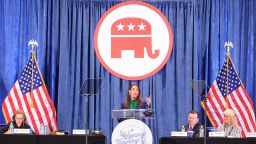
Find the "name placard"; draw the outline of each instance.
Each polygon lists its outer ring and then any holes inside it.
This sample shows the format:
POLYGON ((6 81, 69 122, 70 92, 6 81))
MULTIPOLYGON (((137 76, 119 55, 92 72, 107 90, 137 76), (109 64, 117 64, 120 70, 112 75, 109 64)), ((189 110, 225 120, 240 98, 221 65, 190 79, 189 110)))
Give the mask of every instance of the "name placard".
POLYGON ((224 132, 209 132, 209 137, 225 137, 225 136, 224 132))
POLYGON ((187 132, 173 131, 171 132, 171 136, 178 137, 187 137, 187 132))
POLYGON ((31 130, 29 129, 13 129, 13 133, 16 134, 31 134, 31 130))
POLYGON ((79 135, 83 134, 81 135, 88 134, 89 134, 89 130, 87 130, 87 134, 85 129, 73 129, 72 133, 75 135, 77 135, 75 134, 79 135))
POLYGON ((247 138, 252 137, 256 137, 256 132, 247 132, 246 137, 249 137, 247 138))

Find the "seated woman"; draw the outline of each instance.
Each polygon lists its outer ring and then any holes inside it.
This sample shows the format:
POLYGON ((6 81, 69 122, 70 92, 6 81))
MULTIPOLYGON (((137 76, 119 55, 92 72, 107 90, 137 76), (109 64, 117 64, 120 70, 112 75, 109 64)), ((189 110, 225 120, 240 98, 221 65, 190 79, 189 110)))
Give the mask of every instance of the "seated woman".
POLYGON ((19 128, 26 129, 31 129, 29 125, 26 122, 26 118, 25 114, 22 110, 18 109, 20 110, 17 110, 14 114, 12 118, 12 121, 7 124, 0 131, 1 134, 12 134, 11 127, 15 129, 19 128))
POLYGON ((235 113, 232 109, 226 109, 224 112, 224 118, 223 125, 222 125, 217 128, 217 131, 224 131, 226 137, 233 137, 240 138, 242 133, 241 134, 241 129, 238 125, 237 120, 235 113))
MULTIPOLYGON (((127 94, 125 101, 121 104, 121 109, 145 109, 149 108, 150 104, 151 104, 151 100, 149 96, 148 98, 147 96, 146 101, 143 101, 141 97, 140 90, 139 86, 135 84, 133 84, 129 86, 127 94)), ((125 119, 118 119, 119 123, 120 122, 125 119)))

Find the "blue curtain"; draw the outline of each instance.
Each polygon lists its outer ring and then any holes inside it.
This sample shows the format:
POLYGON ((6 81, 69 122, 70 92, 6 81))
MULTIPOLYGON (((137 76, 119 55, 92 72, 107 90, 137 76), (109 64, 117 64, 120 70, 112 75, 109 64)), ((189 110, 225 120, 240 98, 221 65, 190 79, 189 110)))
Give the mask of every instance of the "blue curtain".
MULTIPOLYGON (((98 0, 87 1, 83 0, 2 0, 0 4, 0 63, 1 67, 0 76, 0 102, 1 104, 24 67, 30 55, 30 48, 26 45, 31 38, 39 41, 39 46, 36 50, 36 55, 50 95, 57 110, 57 117, 59 128, 70 131, 75 128, 85 128, 86 109, 85 104, 85 97, 78 94, 84 78, 103 78, 103 82, 97 95, 89 97, 89 130, 98 129, 103 131, 110 144, 112 131, 117 124, 117 120, 111 118, 111 110, 120 108, 125 98, 128 87, 131 83, 137 83, 141 87, 143 99, 150 95, 152 99, 152 108, 154 112, 154 119, 146 121, 154 136, 154 143, 157 143, 160 137, 169 135, 171 131, 178 129, 187 122, 187 113, 193 109, 198 110, 203 115, 200 103, 201 97, 194 93, 190 85, 190 80, 195 79, 205 80, 210 87, 224 62, 226 51, 223 44, 227 41, 233 41, 234 47, 231 51, 231 56, 242 81, 254 103, 256 102, 255 95, 255 66, 256 18, 256 2, 249 0, 178 0, 153 0, 143 1, 151 4, 160 10, 168 19, 174 34, 174 44, 172 53, 164 68, 152 77, 138 81, 129 81, 120 79, 112 75, 102 67, 95 54, 93 41, 95 28, 97 23, 101 17, 108 9, 123 1, 115 0, 102 1, 98 0)), ((5 123, 2 113, 0 113, 0 122, 5 123)))

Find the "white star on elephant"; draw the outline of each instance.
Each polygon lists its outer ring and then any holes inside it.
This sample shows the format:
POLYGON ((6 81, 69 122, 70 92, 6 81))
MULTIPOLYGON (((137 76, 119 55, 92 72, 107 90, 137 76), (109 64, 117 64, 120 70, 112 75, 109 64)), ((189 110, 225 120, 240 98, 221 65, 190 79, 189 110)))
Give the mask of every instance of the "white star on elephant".
POLYGON ((123 31, 124 29, 123 30, 124 26, 124 25, 121 24, 121 21, 118 26, 117 24, 118 31, 121 31, 119 30, 123 31))
POLYGON ((130 30, 134 31, 135 24, 134 26, 131 22, 128 26, 128 30, 130 31, 130 30))

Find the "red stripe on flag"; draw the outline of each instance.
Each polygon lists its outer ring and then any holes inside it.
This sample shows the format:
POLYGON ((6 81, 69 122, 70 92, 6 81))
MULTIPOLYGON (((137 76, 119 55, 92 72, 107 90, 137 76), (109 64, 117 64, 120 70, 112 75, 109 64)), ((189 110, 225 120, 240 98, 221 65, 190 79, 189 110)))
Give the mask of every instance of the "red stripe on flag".
MULTIPOLYGON (((240 107, 241 107, 238 103, 233 94, 234 93, 230 93, 230 97, 232 101, 233 102, 235 107, 236 107, 238 111, 241 116, 241 117, 244 122, 243 126, 244 124, 245 126, 247 131, 250 129, 248 123, 245 121, 247 121, 245 117, 244 113, 240 107)), ((242 126, 241 124, 240 126, 242 126)))
MULTIPOLYGON (((222 117, 219 112, 214 102, 213 101, 212 96, 208 97, 208 100, 211 105, 213 108, 215 113, 219 120, 220 122, 222 118, 222 117)), ((215 94, 214 97, 216 98, 215 94)), ((218 104, 217 102, 216 104, 218 104)))
POLYGON ((241 87, 246 97, 250 104, 250 106, 253 110, 254 112, 254 106, 252 101, 245 89, 243 85, 241 87))
POLYGON ((39 120, 40 125, 41 124, 45 122, 43 122, 42 114, 41 116, 40 111, 38 107, 38 103, 35 99, 34 91, 35 92, 34 90, 33 92, 33 96, 30 97, 32 97, 33 105, 35 109, 36 114, 39 120))
MULTIPOLYGON (((251 114, 249 109, 247 105, 246 104, 245 100, 243 99, 241 94, 239 90, 238 89, 234 91, 236 92, 239 99, 243 105, 245 109, 248 116, 250 122, 253 127, 254 127, 254 121, 251 114)), ((250 127, 249 130, 247 127, 247 131, 251 132, 251 131, 250 127)), ((241 109, 240 113, 244 113, 241 109)))
POLYGON ((45 114, 48 125, 51 131, 52 131, 51 121, 49 115, 49 114, 46 107, 44 102, 42 98, 41 91, 40 93, 39 88, 37 88, 36 91, 38 95, 39 100, 43 109, 42 113, 43 112, 45 114))
MULTIPOLYGON (((250 110, 250 113, 252 116, 254 124, 254 129, 256 129, 255 119, 254 106, 252 101, 248 94, 243 86, 241 86, 241 88, 243 92, 243 93, 245 96, 247 100, 247 101, 251 104, 247 105, 249 110, 250 110)), ((243 97, 242 97, 243 99, 245 98, 243 97)))
POLYGON ((249 107, 251 111, 250 114, 251 115, 253 119, 253 123, 252 123, 254 128, 254 132, 256 129, 255 116, 254 110, 254 106, 252 101, 244 87, 245 86, 242 86, 242 90, 244 93, 244 94, 249 102, 250 103, 250 107, 249 107))
POLYGON ((31 122, 34 128, 34 132, 37 133, 39 132, 39 128, 38 128, 36 123, 35 120, 34 116, 33 115, 30 107, 30 103, 29 103, 26 95, 23 95, 24 99, 25 105, 27 108, 29 114, 30 120, 31 118, 31 122))
POLYGON ((15 85, 14 84, 13 89, 14 95, 18 104, 20 110, 21 108, 22 110, 22 107, 21 100, 20 100, 18 92, 15 85))
MULTIPOLYGON (((213 94, 215 98, 220 106, 222 111, 226 110, 225 109, 225 107, 222 103, 220 98, 217 93, 215 86, 213 86, 212 89, 213 94)), ((217 83, 216 82, 216 84, 217 84, 217 83)), ((218 88, 217 87, 217 89, 218 89, 218 88)))
MULTIPOLYGON (((216 127, 217 126, 217 122, 214 117, 207 104, 209 102, 207 101, 205 105, 205 102, 202 103, 204 107, 206 110, 206 112, 208 116, 211 121, 213 126, 216 127)), ((208 92, 208 95, 207 93, 209 99, 210 95, 208 92)))
POLYGON ((45 86, 46 85, 42 85, 43 90, 45 94, 49 104, 50 104, 50 106, 53 112, 54 117, 56 117, 56 111, 54 106, 51 100, 47 90, 45 86))
MULTIPOLYGON (((245 138, 246 136, 246 135, 243 129, 241 127, 242 131, 242 138, 245 138)), ((241 125, 240 121, 238 121, 238 125, 241 125)))
POLYGON ((11 107, 12 112, 15 112, 16 110, 14 106, 14 104, 11 96, 10 93, 9 93, 7 97, 10 105, 11 107))
POLYGON ((42 85, 42 87, 48 102, 50 104, 51 110, 53 114, 54 123, 56 131, 57 129, 58 131, 58 128, 56 118, 56 111, 54 106, 51 100, 47 90, 45 86, 46 85, 42 85))
MULTIPOLYGON (((244 132, 243 128, 241 128, 242 130, 242 138, 245 138, 246 136, 245 132, 244 132)), ((241 124, 239 120, 236 121, 238 121, 238 125, 241 126, 241 124)))
POLYGON ((6 121, 6 122, 10 122, 11 121, 11 117, 9 113, 5 102, 2 104, 2 107, 3 111, 6 121))

